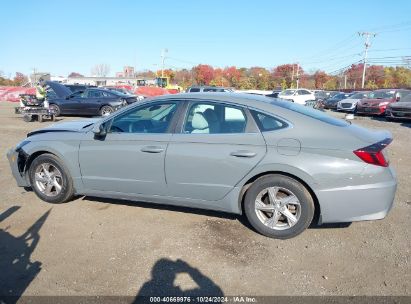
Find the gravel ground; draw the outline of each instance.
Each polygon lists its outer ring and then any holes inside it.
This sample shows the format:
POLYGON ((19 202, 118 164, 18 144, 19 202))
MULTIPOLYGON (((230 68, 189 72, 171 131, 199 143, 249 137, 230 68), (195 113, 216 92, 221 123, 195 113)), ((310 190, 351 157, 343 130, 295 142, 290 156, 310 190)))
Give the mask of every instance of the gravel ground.
MULTIPOLYGON (((0 292, 17 295, 155 295, 185 292, 233 295, 411 295, 410 233, 411 229, 411 123, 393 123, 361 116, 354 122, 369 128, 388 129, 395 138, 388 150, 392 165, 397 170, 399 184, 394 206, 387 218, 379 221, 354 223, 347 227, 340 225, 310 228, 297 238, 283 241, 266 238, 249 229, 243 218, 228 214, 138 203, 104 200, 83 197, 64 205, 49 205, 39 200, 34 194, 17 187, 11 174, 5 154, 8 149, 23 139, 28 131, 45 126, 50 123, 26 123, 13 112, 14 103, 0 102, 0 132, 1 136, 0 185, 0 292)), ((341 113, 332 113, 342 117, 341 113)), ((76 119, 71 117, 62 120, 76 119)))

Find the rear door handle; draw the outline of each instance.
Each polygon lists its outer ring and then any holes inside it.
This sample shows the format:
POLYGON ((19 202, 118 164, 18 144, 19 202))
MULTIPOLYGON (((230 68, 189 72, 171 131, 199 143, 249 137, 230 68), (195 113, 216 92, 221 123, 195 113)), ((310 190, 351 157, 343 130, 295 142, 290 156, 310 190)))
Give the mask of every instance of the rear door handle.
POLYGON ((251 151, 243 150, 238 150, 240 151, 235 151, 230 153, 231 157, 232 156, 238 157, 251 158, 257 155, 257 153, 251 151))
POLYGON ((141 151, 147 153, 160 153, 164 151, 164 148, 157 146, 146 146, 142 148, 141 147, 141 151))

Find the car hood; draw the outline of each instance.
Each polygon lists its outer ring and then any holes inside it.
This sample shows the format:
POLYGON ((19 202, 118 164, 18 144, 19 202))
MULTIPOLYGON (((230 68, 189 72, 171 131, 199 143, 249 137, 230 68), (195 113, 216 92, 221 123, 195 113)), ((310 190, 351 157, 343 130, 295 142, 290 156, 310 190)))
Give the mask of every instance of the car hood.
POLYGON ((348 98, 346 99, 340 100, 340 102, 345 103, 356 103, 361 99, 354 99, 348 98))
POLYGON ((390 108, 404 108, 411 109, 411 102, 395 102, 390 104, 390 108))
POLYGON ((42 133, 53 132, 85 132, 89 129, 88 127, 92 125, 98 121, 102 119, 100 118, 89 118, 91 119, 86 119, 74 121, 64 122, 53 124, 45 128, 39 129, 31 132, 27 134, 27 137, 38 134, 42 133))
POLYGON ((368 105, 373 106, 378 105, 383 102, 391 102, 394 100, 390 99, 361 99, 360 103, 363 105, 368 105))
POLYGON ((46 81, 46 84, 54 91, 58 98, 64 98, 72 94, 72 91, 65 86, 59 83, 51 81, 46 81))

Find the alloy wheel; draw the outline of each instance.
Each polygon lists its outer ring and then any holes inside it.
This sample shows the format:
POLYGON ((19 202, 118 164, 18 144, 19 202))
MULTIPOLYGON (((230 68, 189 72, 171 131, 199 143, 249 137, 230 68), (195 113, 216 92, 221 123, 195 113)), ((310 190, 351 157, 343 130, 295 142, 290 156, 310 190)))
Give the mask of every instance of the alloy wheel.
POLYGON ((275 230, 286 230, 296 225, 300 218, 301 214, 301 205, 299 200, 296 195, 286 188, 280 187, 270 187, 262 190, 257 196, 255 202, 255 211, 259 220, 266 226, 275 230))
POLYGON ((36 188, 43 194, 47 196, 52 197, 57 196, 62 190, 63 184, 63 180, 62 175, 59 169, 55 166, 49 163, 41 163, 36 169, 34 177, 36 188))

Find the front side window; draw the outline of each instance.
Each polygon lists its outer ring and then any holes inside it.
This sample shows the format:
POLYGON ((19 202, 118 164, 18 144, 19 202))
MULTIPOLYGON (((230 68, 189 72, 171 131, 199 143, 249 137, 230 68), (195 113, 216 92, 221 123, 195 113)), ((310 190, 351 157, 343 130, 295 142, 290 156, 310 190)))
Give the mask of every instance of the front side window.
POLYGON ((200 92, 200 89, 198 88, 192 88, 191 87, 190 92, 200 92))
POLYGON ((165 103, 163 104, 152 104, 136 108, 114 118, 109 130, 113 133, 166 133, 169 127, 176 109, 176 103, 165 103))
POLYGON ((184 133, 195 133, 214 134, 237 133, 244 133, 246 126, 246 118, 243 110, 239 108, 220 104, 206 103, 196 103, 190 107, 184 127, 184 133))

